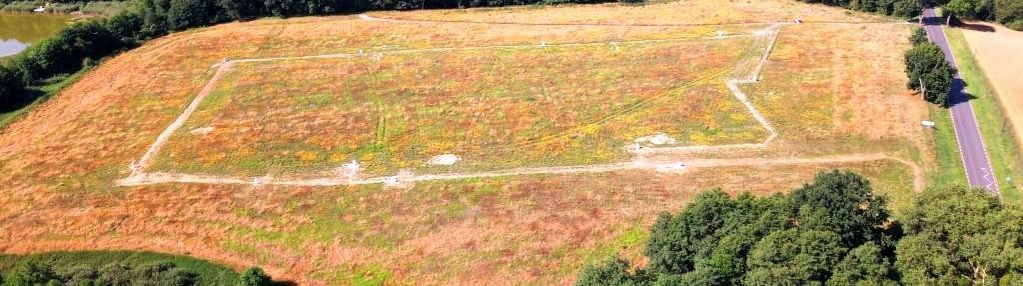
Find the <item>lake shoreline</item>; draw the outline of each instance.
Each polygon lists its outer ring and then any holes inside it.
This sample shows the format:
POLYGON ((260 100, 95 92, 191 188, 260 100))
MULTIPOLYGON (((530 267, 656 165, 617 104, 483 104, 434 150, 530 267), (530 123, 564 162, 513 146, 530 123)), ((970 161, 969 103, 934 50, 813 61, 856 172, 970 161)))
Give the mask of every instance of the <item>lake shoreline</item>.
POLYGON ((83 18, 69 15, 45 13, 22 13, 0 12, 0 59, 6 59, 16 55, 28 48, 33 44, 57 33, 72 23, 83 18))
POLYGON ((28 1, 16 1, 4 5, 0 5, 0 13, 18 13, 47 14, 81 16, 93 17, 94 16, 107 16, 115 14, 129 7, 123 2, 104 1, 90 2, 84 4, 74 3, 50 3, 43 12, 34 12, 39 6, 36 2, 28 1))

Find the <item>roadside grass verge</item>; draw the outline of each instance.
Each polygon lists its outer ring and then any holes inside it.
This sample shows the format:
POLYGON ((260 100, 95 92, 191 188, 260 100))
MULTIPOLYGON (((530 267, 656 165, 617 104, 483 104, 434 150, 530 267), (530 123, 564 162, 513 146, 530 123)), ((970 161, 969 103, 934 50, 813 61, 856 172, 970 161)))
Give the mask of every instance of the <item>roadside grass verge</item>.
POLYGON ((980 128, 995 174, 999 181, 1000 191, 1004 201, 1011 204, 1018 204, 1023 203, 1020 193, 1021 186, 1016 182, 1023 177, 1023 160, 1020 156, 1019 147, 1014 139, 1012 128, 1002 108, 995 91, 972 53, 960 29, 946 29, 945 33, 949 41, 952 50, 958 62, 959 71, 965 82, 968 94, 974 97, 971 101, 977 119, 980 123, 980 128))
POLYGON ((935 127, 932 131, 935 147, 937 162, 937 170, 928 173, 927 178, 927 187, 942 187, 956 185, 965 185, 967 181, 965 176, 965 172, 957 142, 953 125, 950 114, 947 109, 940 108, 934 105, 930 105, 929 110, 931 120, 935 123, 935 127))
POLYGON ((238 280, 238 273, 231 269, 211 262, 184 256, 169 255, 150 252, 113 251, 82 251, 80 252, 52 252, 24 255, 10 255, 0 254, 0 273, 9 274, 23 264, 31 262, 43 263, 57 267, 67 267, 79 265, 87 265, 95 267, 100 267, 113 263, 129 265, 136 265, 160 262, 170 262, 193 273, 198 276, 198 285, 235 285, 238 280))

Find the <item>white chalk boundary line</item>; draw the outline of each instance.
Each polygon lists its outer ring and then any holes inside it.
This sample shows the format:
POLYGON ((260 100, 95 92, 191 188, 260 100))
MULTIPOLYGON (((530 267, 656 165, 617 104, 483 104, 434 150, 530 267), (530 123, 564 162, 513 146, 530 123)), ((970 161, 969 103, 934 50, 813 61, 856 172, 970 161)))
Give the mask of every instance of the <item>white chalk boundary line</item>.
MULTIPOLYGON (((143 171, 175 131, 181 127, 215 87, 222 77, 239 63, 310 59, 347 58, 368 55, 360 52, 359 54, 344 53, 307 56, 262 58, 227 60, 212 67, 217 69, 213 76, 182 113, 158 137, 142 157, 131 165, 131 175, 115 183, 120 186, 133 186, 168 183, 228 184, 302 186, 325 186, 383 184, 440 180, 451 180, 526 175, 594 173, 635 170, 649 170, 673 172, 683 171, 677 168, 682 162, 670 161, 647 161, 642 155, 628 162, 588 165, 522 168, 480 172, 427 174, 415 175, 402 171, 398 175, 366 178, 347 177, 338 175, 313 178, 244 177, 143 171)), ((756 83, 776 41, 781 23, 777 23, 765 29, 751 34, 738 34, 729 36, 611 42, 566 43, 560 44, 542 44, 538 47, 554 47, 683 41, 698 39, 717 39, 747 36, 767 37, 768 43, 755 68, 750 74, 742 78, 729 78, 724 81, 731 92, 741 101, 757 122, 769 132, 769 136, 762 143, 707 146, 695 146, 648 148, 633 151, 640 153, 673 153, 742 148, 764 148, 777 137, 777 132, 766 118, 758 111, 738 85, 756 83)), ((893 160, 910 166, 914 175, 914 189, 918 191, 922 188, 923 173, 918 166, 911 162, 881 154, 853 154, 836 156, 811 158, 749 158, 727 159, 698 159, 685 161, 684 168, 701 168, 739 166, 812 164, 893 160)), ((392 54, 511 48, 536 48, 538 45, 495 45, 489 46, 454 48, 442 48, 377 51, 368 54, 392 54)))
POLYGON ((409 183, 440 180, 456 180, 527 175, 554 175, 629 171, 652 170, 668 173, 678 173, 694 168, 747 167, 850 163, 890 160, 909 166, 914 176, 914 191, 922 190, 922 170, 914 163, 881 153, 868 153, 813 157, 740 158, 728 159, 694 159, 685 161, 685 170, 668 169, 677 162, 638 160, 627 162, 587 165, 548 167, 518 168, 483 172, 449 173, 414 175, 410 174, 364 178, 348 178, 339 176, 316 178, 278 178, 269 176, 249 178, 158 172, 142 173, 118 182, 123 186, 131 186, 167 183, 182 183, 248 185, 260 186, 265 185, 319 187, 328 186, 357 185, 400 183, 409 183))
POLYGON ((606 45, 681 42, 699 40, 717 40, 729 38, 751 36, 756 34, 737 34, 728 36, 714 37, 680 38, 668 39, 642 40, 614 42, 584 42, 572 43, 516 45, 498 45, 467 47, 455 47, 395 50, 352 53, 342 53, 306 56, 256 58, 228 60, 214 65, 210 68, 216 68, 214 75, 200 91, 186 108, 157 138, 147 151, 138 161, 131 164, 133 173, 139 172, 148 165, 166 142, 187 120, 197 109, 205 99, 215 88, 224 75, 231 70, 239 63, 265 62, 291 60, 326 59, 350 58, 373 55, 400 54, 461 51, 496 49, 531 49, 547 47, 601 46, 606 45))
MULTIPOLYGON (((590 42, 530 45, 499 45, 468 47, 458 47, 398 50, 352 53, 344 53, 304 56, 259 58, 227 60, 212 66, 217 69, 213 76, 200 91, 182 113, 166 128, 161 133, 139 160, 130 164, 131 174, 128 178, 117 181, 118 185, 136 185, 148 173, 144 171, 170 138, 191 116, 198 108, 205 99, 215 88, 224 75, 231 70, 239 63, 264 62, 290 60, 348 58, 371 55, 399 54, 494 49, 504 49, 550 47, 593 46, 602 45, 635 44, 690 41, 697 40, 717 40, 735 37, 762 36, 763 32, 745 34, 736 34, 727 36, 642 40, 614 42, 590 42)), ((237 177, 224 176, 224 180, 241 180, 237 177)), ((766 122, 757 112, 754 116, 759 116, 758 121, 762 124, 766 122)), ((768 125, 763 125, 774 134, 773 128, 768 125)), ((753 106, 746 100, 744 103, 748 108, 753 106)), ((688 146, 692 147, 705 148, 709 146, 688 146)), ((169 178, 174 176, 160 176, 164 178, 169 178)), ((771 34, 777 35, 776 29, 771 34)), ((172 180, 168 182, 178 182, 172 180)))
POLYGON ((766 148, 778 136, 777 132, 769 121, 760 113, 749 99, 748 95, 742 91, 740 85, 751 84, 758 82, 762 71, 777 40, 781 23, 776 23, 756 33, 757 37, 767 37, 767 44, 754 70, 744 77, 726 79, 725 83, 728 88, 739 101, 745 106, 747 110, 758 123, 769 133, 765 140, 760 143, 747 144, 707 145, 698 145, 671 147, 643 148, 631 150, 635 153, 640 154, 648 154, 698 152, 732 149, 759 149, 766 148))

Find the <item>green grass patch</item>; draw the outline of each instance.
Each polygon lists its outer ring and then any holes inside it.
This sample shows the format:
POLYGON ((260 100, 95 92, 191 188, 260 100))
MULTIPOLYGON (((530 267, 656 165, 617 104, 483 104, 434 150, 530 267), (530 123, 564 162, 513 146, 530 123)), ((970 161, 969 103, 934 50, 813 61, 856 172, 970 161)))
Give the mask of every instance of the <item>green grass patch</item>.
POLYGON ((935 122, 936 128, 931 131, 935 140, 937 164, 937 169, 927 173, 927 187, 941 187, 955 185, 963 185, 967 183, 964 170, 950 113, 945 109, 932 105, 930 105, 929 110, 931 120, 935 122))
POLYGON ((146 264, 160 262, 170 262, 193 273, 197 274, 199 280, 197 285, 236 285, 239 275, 233 269, 207 261, 184 256, 170 255, 148 252, 112 251, 84 251, 80 252, 53 252, 24 255, 0 255, 0 272, 6 276, 18 269, 19 265, 31 262, 42 263, 56 267, 69 267, 79 265, 88 265, 98 268, 113 263, 132 265, 146 264))
POLYGON ((967 92, 975 98, 971 102, 996 176, 1003 199, 1006 203, 1017 204, 1023 203, 1023 198, 1020 194, 1020 187, 1018 180, 1023 179, 1023 160, 1019 152, 1020 148, 1014 138, 1012 127, 1004 113, 995 91, 985 74, 977 62, 960 30, 956 29, 947 29, 945 34, 958 63, 959 72, 966 83, 967 92))

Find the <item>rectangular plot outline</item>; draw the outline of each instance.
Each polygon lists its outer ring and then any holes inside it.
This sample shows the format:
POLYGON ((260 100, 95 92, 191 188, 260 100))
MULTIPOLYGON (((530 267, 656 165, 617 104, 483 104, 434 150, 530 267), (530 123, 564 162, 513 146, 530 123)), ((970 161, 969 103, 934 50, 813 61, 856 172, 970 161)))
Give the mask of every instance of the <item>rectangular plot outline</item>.
MULTIPOLYGON (((334 176, 315 179, 295 179, 263 177, 219 176, 210 175, 144 171, 170 138, 192 115, 225 75, 239 63, 280 61, 288 60, 352 58, 368 55, 360 49, 359 53, 342 53, 306 56, 259 58, 225 60, 210 67, 216 72, 178 117, 162 131, 139 160, 129 163, 131 174, 115 183, 120 186, 132 186, 165 183, 246 184, 258 185, 270 184, 279 185, 322 186, 376 184, 394 185, 402 181, 415 181, 438 180, 530 174, 548 174, 584 172, 603 172, 617 170, 674 168, 679 162, 655 163, 642 161, 574 166, 542 167, 526 167, 485 172, 429 174, 414 176, 403 171, 394 176, 382 176, 362 179, 351 177, 334 176)), ((755 83, 777 40, 780 24, 774 24, 762 30, 747 34, 736 34, 724 36, 604 42, 587 42, 529 45, 500 45, 465 47, 454 47, 376 51, 370 54, 399 54, 475 50, 612 45, 692 41, 697 40, 712 40, 752 36, 755 40, 765 40, 767 45, 753 70, 747 75, 736 78, 725 78, 725 85, 747 109, 751 115, 769 134, 762 143, 751 143, 720 145, 704 145, 646 148, 637 147, 628 151, 640 157, 644 154, 655 153, 676 153, 718 150, 758 148, 766 148, 778 135, 768 120, 755 108, 738 85, 755 83)))

